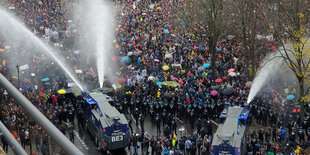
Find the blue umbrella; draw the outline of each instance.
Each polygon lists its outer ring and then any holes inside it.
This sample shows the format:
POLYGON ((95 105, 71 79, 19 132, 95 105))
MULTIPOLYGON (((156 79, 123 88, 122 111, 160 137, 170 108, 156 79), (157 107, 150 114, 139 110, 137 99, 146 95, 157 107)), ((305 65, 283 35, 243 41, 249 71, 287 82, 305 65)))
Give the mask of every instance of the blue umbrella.
POLYGON ((198 73, 201 73, 203 71, 199 69, 200 70, 195 71, 198 73))
POLYGON ((190 88, 189 91, 190 93, 194 93, 196 91, 192 88, 190 88))
POLYGON ((44 78, 40 81, 45 82, 49 81, 49 78, 44 78))
POLYGON ((203 65, 204 68, 209 68, 210 66, 211 65, 206 63, 204 64, 203 65))
POLYGON ((127 56, 125 56, 121 58, 120 61, 121 62, 126 63, 124 62, 129 62, 129 57, 127 56))
POLYGON ((162 84, 162 82, 157 82, 156 85, 161 86, 162 84))
POLYGON ((191 68, 193 69, 192 70, 197 68, 199 66, 195 66, 191 68))
POLYGON ((292 100, 296 97, 293 95, 288 95, 286 99, 288 100, 292 100))
POLYGON ((268 87, 267 87, 263 89, 263 92, 266 93, 271 93, 272 92, 272 88, 268 87))
POLYGON ((226 106, 230 106, 232 104, 229 102, 225 102, 224 105, 226 106))
POLYGON ((72 79, 66 79, 65 83, 66 82, 69 83, 74 81, 70 80, 72 79))
POLYGON ((30 87, 28 85, 24 85, 23 87, 24 88, 22 89, 27 91, 30 87))

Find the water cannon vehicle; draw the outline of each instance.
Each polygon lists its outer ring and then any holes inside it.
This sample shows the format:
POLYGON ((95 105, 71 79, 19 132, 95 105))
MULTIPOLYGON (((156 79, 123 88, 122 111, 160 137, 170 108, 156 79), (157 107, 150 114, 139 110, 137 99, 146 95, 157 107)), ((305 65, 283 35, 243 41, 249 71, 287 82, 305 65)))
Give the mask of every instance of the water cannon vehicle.
POLYGON ((123 148, 127 147, 130 143, 130 132, 127 120, 124 115, 119 112, 114 106, 114 100, 108 95, 103 93, 101 89, 97 89, 100 91, 92 91, 94 92, 88 91, 89 92, 83 91, 78 94, 77 98, 81 104, 81 108, 83 111, 84 122, 86 129, 90 132, 91 136, 95 138, 95 142, 100 150, 114 150, 123 148))
POLYGON ((214 133, 211 148, 211 154, 214 155, 244 155, 246 152, 246 139, 249 122, 248 119, 249 111, 247 108, 243 108, 238 106, 232 106, 234 107, 229 106, 224 109, 220 116, 220 123, 215 134, 214 133))

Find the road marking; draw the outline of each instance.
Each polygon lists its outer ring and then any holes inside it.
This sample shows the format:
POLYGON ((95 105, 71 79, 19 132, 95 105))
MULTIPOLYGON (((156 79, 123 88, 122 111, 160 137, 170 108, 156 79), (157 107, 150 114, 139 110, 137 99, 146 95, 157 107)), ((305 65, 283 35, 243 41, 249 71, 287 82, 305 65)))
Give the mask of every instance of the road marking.
MULTIPOLYGON (((136 121, 133 116, 129 110, 128 108, 128 112, 129 112, 131 117, 135 124, 136 123, 137 125, 136 121)), ((140 126, 140 124, 139 122, 138 127, 141 131, 142 130, 140 126)), ((133 131, 132 130, 132 132, 133 132, 133 131)))
POLYGON ((183 124, 185 123, 180 119, 177 117, 176 118, 177 120, 183 124))
POLYGON ((85 149, 85 150, 89 150, 89 149, 85 143, 83 139, 81 139, 81 138, 77 132, 75 131, 77 130, 72 131, 74 132, 74 134, 83 146, 85 149))

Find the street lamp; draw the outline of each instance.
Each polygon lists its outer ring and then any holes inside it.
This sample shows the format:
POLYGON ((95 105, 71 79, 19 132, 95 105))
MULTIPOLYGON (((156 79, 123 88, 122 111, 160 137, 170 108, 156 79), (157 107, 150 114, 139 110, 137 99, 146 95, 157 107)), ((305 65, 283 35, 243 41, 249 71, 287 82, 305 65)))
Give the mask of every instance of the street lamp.
POLYGON ((18 91, 20 88, 20 78, 19 74, 20 70, 20 67, 17 63, 16 67, 18 76, 18 91))

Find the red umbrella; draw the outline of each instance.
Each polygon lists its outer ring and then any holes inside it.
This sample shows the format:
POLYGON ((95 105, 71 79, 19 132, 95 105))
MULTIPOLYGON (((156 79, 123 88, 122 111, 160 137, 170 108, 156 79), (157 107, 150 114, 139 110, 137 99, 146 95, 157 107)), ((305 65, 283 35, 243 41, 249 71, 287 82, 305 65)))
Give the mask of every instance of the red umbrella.
POLYGON ((292 109, 294 110, 291 112, 296 113, 296 109, 292 109))
POLYGON ((273 45, 271 48, 272 51, 276 49, 275 45, 274 47, 273 45))
POLYGON ((232 68, 228 70, 228 73, 236 71, 234 70, 236 69, 232 68))
POLYGON ((218 83, 222 82, 224 80, 220 79, 216 79, 215 82, 218 83))
POLYGON ((23 83, 30 83, 30 80, 29 79, 25 79, 24 78, 23 83))
POLYGON ((119 83, 124 83, 126 80, 127 79, 121 78, 120 78, 116 81, 119 83))
POLYGON ((300 113, 300 109, 297 109, 297 112, 300 113))

